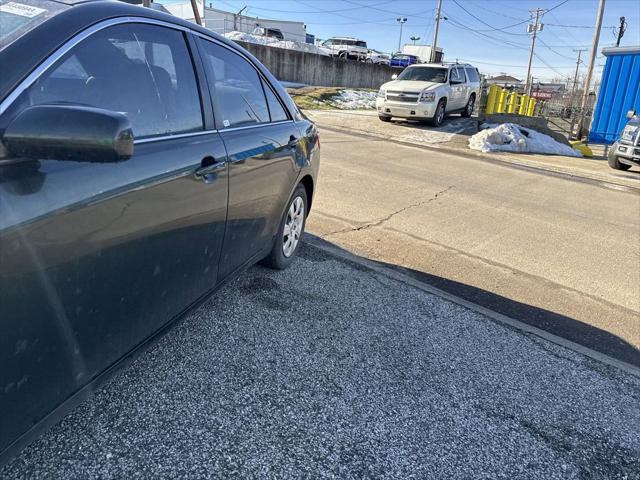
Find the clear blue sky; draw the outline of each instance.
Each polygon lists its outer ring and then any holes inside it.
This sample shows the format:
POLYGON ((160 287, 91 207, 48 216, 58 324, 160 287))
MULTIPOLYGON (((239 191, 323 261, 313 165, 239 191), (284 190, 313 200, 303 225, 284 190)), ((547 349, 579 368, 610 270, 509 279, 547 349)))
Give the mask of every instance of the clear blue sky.
MULTIPOLYGON (((441 22, 438 45, 444 48, 446 61, 458 59, 472 62, 485 74, 509 73, 520 78, 525 77, 530 39, 525 32, 526 22, 530 17, 529 10, 537 8, 554 9, 543 16, 544 29, 539 35, 534 62, 533 75, 545 81, 561 75, 573 77, 577 53, 572 50, 579 48, 588 48, 592 40, 598 0, 527 0, 443 0, 443 13, 448 19, 441 22)), ((437 0, 205 0, 207 5, 211 4, 218 9, 237 11, 246 5, 244 14, 266 18, 302 21, 307 25, 307 32, 324 39, 333 36, 353 36, 365 40, 371 48, 389 52, 397 50, 399 35, 398 16, 408 17, 403 29, 403 43, 410 43, 409 36, 420 36, 419 43, 431 44, 437 0)), ((640 45, 640 0, 607 0, 599 49, 615 43, 613 29, 619 25, 619 16, 626 16, 628 27, 620 45, 640 45)), ((605 59, 601 57, 596 60, 596 73, 601 72, 605 59)), ((588 59, 588 52, 583 52, 584 64, 588 59)), ((161 4, 180 0, 160 0, 161 4)))

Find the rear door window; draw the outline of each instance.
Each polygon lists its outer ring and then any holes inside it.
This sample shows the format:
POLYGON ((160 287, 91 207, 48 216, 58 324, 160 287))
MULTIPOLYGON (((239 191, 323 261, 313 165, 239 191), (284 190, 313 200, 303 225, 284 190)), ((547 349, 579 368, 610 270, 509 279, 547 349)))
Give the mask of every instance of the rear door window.
POLYGON ((18 102, 23 107, 40 104, 61 103, 90 106, 123 113, 129 118, 136 138, 175 134, 201 130, 203 126, 201 105, 191 58, 182 33, 172 29, 148 25, 127 24, 109 27, 94 34, 75 47, 63 57, 25 92, 18 102))
POLYGON ((260 77, 256 70, 249 62, 239 55, 224 47, 205 40, 200 40, 207 78, 216 108, 216 120, 222 128, 229 128, 256 125, 270 122, 270 117, 267 102, 260 77))
POLYGON ((476 70, 473 68, 467 68, 465 69, 470 82, 479 82, 479 77, 476 70))

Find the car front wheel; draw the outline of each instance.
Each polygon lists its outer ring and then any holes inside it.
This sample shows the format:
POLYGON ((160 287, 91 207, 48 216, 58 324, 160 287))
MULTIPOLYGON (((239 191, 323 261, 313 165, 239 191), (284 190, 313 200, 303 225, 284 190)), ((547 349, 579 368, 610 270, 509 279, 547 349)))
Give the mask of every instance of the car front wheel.
POLYGON ((390 122, 392 117, 384 115, 379 115, 379 119, 384 122, 390 122))
POLYGON ((303 185, 298 185, 291 198, 283 215, 274 244, 269 254, 262 262, 265 266, 275 269, 286 269, 293 260, 301 239, 304 230, 307 211, 307 198, 306 191, 303 185))
POLYGON ((433 126, 438 127, 441 125, 445 117, 446 101, 442 98, 437 105, 435 113, 430 122, 433 126))

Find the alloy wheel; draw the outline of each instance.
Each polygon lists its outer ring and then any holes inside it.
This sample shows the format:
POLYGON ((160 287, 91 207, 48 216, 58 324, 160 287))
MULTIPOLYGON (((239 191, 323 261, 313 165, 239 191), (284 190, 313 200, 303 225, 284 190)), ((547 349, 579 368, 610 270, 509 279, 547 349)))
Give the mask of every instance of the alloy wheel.
POLYGON ((296 248, 303 230, 305 210, 303 199, 298 196, 291 202, 289 210, 288 210, 283 231, 283 245, 282 247, 284 256, 288 258, 293 254, 296 248))

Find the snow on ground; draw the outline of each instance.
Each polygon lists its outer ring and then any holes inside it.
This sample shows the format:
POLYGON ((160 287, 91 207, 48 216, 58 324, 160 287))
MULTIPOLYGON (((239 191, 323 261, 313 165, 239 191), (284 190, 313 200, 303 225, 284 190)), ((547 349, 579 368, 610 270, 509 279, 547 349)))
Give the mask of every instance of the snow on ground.
POLYGON ((338 109, 353 110, 371 109, 375 108, 377 92, 373 91, 355 90, 348 90, 342 90, 335 96, 331 98, 330 104, 338 109))
POLYGON ((522 153, 538 153, 569 156, 576 157, 582 157, 580 153, 569 146, 558 142, 549 136, 519 125, 510 123, 506 123, 495 126, 491 125, 469 138, 469 148, 483 152, 500 151, 522 153))
POLYGON ((271 37, 256 35, 237 31, 233 31, 224 34, 225 37, 231 40, 266 45, 274 47, 299 51, 324 55, 329 55, 327 51, 315 45, 289 40, 281 40, 271 37))

